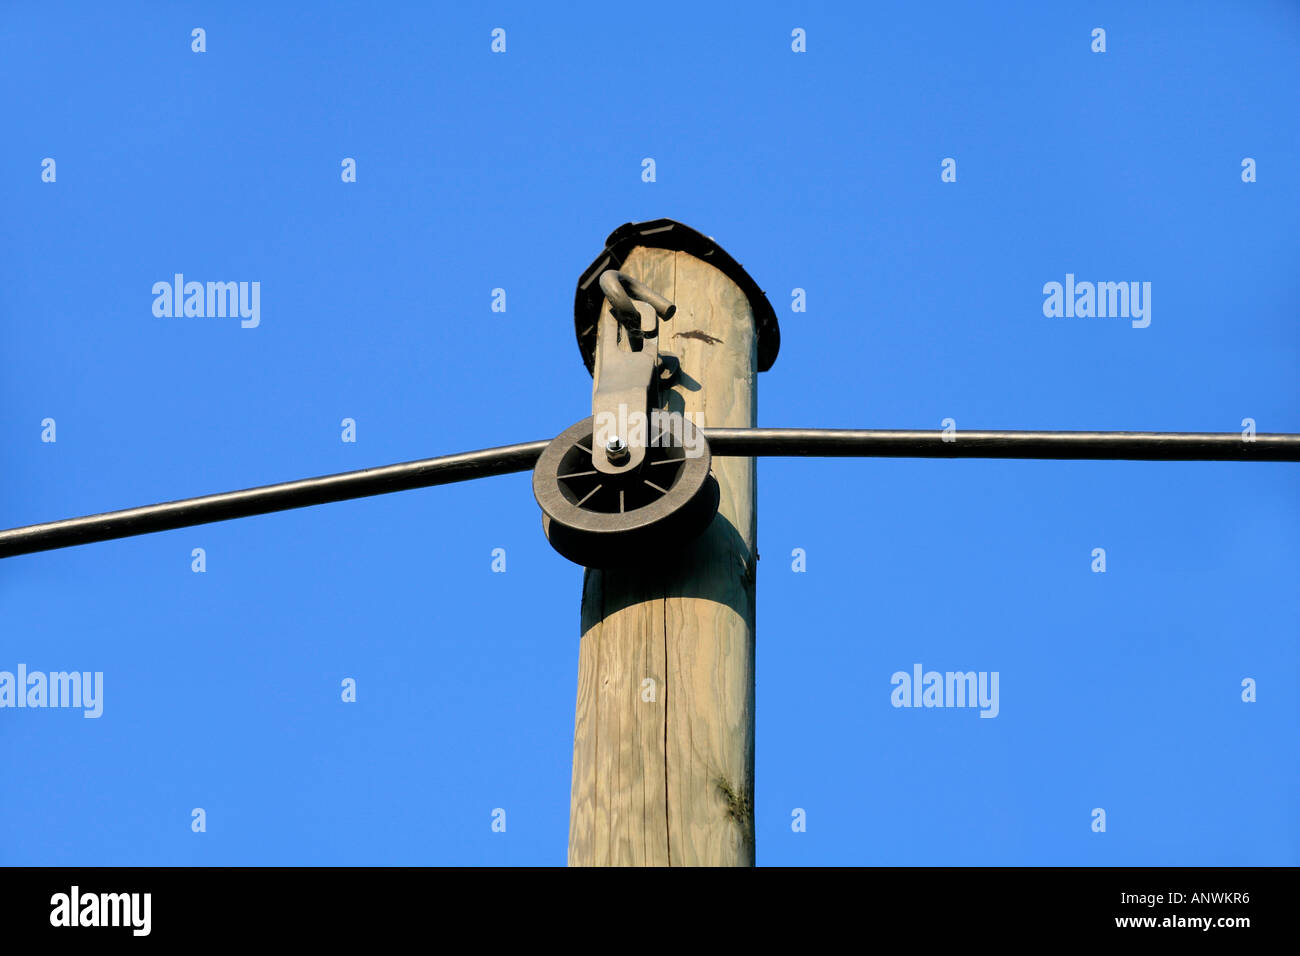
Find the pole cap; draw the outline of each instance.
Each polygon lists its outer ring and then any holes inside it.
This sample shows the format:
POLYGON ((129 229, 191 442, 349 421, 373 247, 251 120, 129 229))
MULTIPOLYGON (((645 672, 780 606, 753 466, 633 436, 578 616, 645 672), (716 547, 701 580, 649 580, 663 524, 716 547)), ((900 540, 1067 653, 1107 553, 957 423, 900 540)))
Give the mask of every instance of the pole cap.
POLYGON ((758 371, 771 369, 779 350, 780 332, 776 314, 765 294, 745 269, 712 239, 677 221, 665 218, 638 223, 627 223, 614 230, 606 240, 604 250, 578 279, 574 309, 576 338, 585 365, 589 372, 593 372, 597 325, 604 298, 598 279, 607 269, 620 269, 633 248, 639 246, 685 252, 714 266, 739 286, 748 300, 756 321, 758 371))

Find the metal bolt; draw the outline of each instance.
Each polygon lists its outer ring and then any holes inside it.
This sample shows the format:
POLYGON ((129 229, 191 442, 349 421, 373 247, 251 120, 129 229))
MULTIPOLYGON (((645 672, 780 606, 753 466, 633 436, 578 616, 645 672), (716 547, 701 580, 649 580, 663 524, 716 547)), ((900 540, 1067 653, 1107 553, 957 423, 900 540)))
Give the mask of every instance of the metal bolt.
POLYGON ((619 436, 614 436, 609 438, 605 444, 605 450, 607 459, 615 465, 627 460, 630 456, 630 452, 625 442, 619 436))

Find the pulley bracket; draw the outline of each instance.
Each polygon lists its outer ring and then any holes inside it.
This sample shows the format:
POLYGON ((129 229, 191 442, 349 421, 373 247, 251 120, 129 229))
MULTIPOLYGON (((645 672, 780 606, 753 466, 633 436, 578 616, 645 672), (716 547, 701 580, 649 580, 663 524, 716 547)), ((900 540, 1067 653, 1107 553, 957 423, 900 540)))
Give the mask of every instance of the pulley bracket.
POLYGON ((549 541, 560 554, 587 567, 618 567, 645 563, 680 547, 703 532, 717 512, 721 492, 711 472, 711 458, 706 438, 686 417, 661 410, 663 392, 677 379, 681 369, 677 357, 659 352, 659 323, 673 317, 675 306, 636 280, 609 269, 598 279, 609 306, 601 309, 595 350, 592 416, 570 427, 545 447, 533 471, 534 494, 543 512, 543 527, 549 541))
POLYGON ((611 269, 601 275, 599 282, 610 307, 601 312, 597 332, 592 403, 593 437, 591 452, 593 469, 605 475, 618 475, 638 470, 644 463, 647 445, 651 442, 649 411, 659 406, 659 387, 675 375, 676 360, 659 352, 659 321, 672 318, 676 306, 637 280, 611 269))

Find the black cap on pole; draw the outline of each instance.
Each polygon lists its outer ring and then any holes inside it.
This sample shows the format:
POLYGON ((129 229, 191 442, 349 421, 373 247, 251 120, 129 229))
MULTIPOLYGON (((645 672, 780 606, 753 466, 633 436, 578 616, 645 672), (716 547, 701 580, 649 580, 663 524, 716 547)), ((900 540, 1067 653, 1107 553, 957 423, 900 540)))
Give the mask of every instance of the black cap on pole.
POLYGON ((685 252, 712 265, 737 284, 748 299, 755 318, 757 342, 757 363, 759 372, 769 370, 776 359, 780 344, 780 333, 776 314, 766 295, 744 268, 712 239, 673 219, 658 219, 645 222, 624 224, 610 233, 604 250, 579 278, 575 299, 575 332, 584 363, 589 372, 593 371, 597 323, 604 298, 599 282, 599 276, 609 269, 620 269, 632 249, 639 246, 685 252))

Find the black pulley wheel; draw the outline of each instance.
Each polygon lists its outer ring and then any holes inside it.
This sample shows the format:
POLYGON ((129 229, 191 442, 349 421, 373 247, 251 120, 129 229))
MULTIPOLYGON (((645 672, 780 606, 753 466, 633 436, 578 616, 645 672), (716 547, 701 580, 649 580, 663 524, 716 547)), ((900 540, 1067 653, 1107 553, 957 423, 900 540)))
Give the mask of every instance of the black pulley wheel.
POLYGON ((593 422, 589 417, 570 427, 549 443, 538 460, 533 473, 534 494, 543 512, 543 529, 551 545, 565 558, 585 566, 598 568, 631 566, 660 557, 687 544, 706 528, 718 510, 719 491, 711 472, 711 455, 703 435, 687 419, 680 419, 682 441, 651 435, 643 463, 636 469, 620 475, 609 475, 595 469, 592 462, 593 422))

